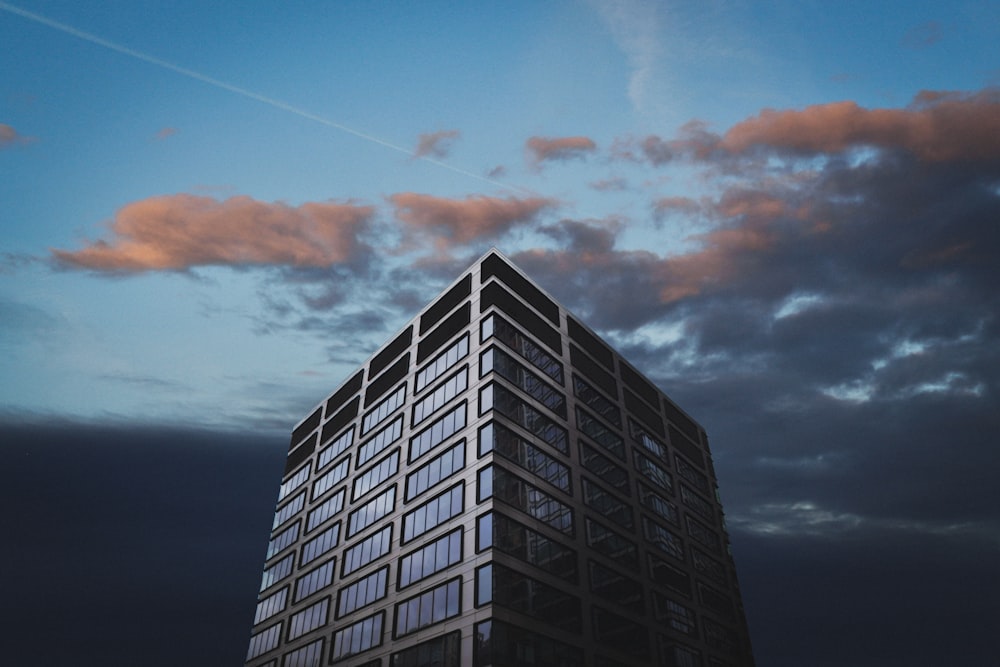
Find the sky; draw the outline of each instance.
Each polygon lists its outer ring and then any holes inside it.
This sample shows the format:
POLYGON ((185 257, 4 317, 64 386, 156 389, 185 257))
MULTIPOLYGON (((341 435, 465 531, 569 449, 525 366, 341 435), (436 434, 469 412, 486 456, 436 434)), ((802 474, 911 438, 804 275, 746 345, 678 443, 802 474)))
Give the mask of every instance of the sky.
POLYGON ((245 652, 260 567, 289 429, 488 248, 495 247, 604 337, 708 429, 758 666, 995 665, 992 635, 1000 615, 1000 452, 1000 296, 1000 2, 663 1, 443 2, 194 2, 23 0, 0 5, 0 455, 4 476, 4 571, 17 574, 3 606, 22 640, 13 655, 46 663, 133 664, 136 652, 159 647, 146 664, 239 665, 245 652))

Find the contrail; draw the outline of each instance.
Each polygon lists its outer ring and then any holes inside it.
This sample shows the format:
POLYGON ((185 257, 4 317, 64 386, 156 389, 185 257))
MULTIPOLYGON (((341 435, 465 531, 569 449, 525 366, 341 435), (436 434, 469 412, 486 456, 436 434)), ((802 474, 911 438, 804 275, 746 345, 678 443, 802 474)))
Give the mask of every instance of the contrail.
POLYGON ((508 190, 527 193, 523 188, 503 183, 426 156, 415 156, 411 150, 369 134, 364 133, 290 104, 200 73, 119 44, 40 15, 0 1, 0 9, 23 18, 133 58, 171 71, 181 75, 268 105, 341 131, 375 144, 465 176, 508 190))

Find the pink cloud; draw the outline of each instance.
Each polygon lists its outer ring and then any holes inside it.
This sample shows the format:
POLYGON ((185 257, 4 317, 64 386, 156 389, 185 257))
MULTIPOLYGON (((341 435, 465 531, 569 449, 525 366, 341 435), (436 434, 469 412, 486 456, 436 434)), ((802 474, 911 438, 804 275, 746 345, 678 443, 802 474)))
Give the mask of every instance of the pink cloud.
POLYGON ((398 219, 404 223, 410 236, 414 234, 435 237, 435 243, 439 248, 472 242, 484 238, 495 238, 515 227, 532 221, 542 211, 555 205, 555 200, 543 198, 499 198, 484 196, 475 196, 460 200, 450 199, 415 193, 400 193, 390 197, 398 219))
POLYGON ((17 145, 22 145, 30 143, 36 140, 32 137, 28 137, 20 134, 11 126, 6 124, 0 123, 0 149, 11 147, 17 145))
POLYGON ((77 251, 51 250, 55 259, 64 266, 106 272, 131 273, 158 270, 179 270, 208 265, 288 265, 298 267, 322 267, 348 262, 367 249, 358 238, 365 231, 374 212, 372 207, 350 203, 328 202, 306 203, 296 207, 280 203, 261 202, 246 196, 239 196, 220 201, 210 197, 179 194, 153 197, 128 204, 117 212, 109 227, 111 239, 91 242, 77 251))
POLYGON ((757 116, 733 125, 721 139, 720 146, 733 153, 744 153, 756 147, 776 149, 796 153, 838 153, 850 148, 867 146, 904 149, 926 162, 993 159, 1000 158, 1000 90, 988 90, 973 94, 922 92, 907 109, 866 109, 850 101, 811 106, 803 110, 764 110, 757 116))
POLYGON ((587 154, 596 150, 596 143, 588 137, 579 136, 556 138, 536 137, 528 138, 526 147, 535 165, 545 161, 563 161, 571 159, 583 159, 587 154))
POLYGON ((175 135, 178 131, 177 128, 171 127, 164 127, 159 130, 154 137, 158 140, 163 140, 175 135))
POLYGON ((457 130, 442 130, 436 132, 423 134, 419 135, 418 142, 413 154, 415 158, 430 156, 442 158, 447 156, 454 141, 459 138, 461 133, 457 130))

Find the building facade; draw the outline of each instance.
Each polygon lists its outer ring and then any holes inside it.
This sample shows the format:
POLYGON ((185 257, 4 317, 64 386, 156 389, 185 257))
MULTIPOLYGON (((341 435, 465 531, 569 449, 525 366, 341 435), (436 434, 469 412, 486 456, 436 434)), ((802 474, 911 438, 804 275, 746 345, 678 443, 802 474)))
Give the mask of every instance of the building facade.
POLYGON ((246 663, 247 667, 315 667, 333 664, 355 667, 662 666, 741 667, 754 664, 705 430, 598 337, 496 252, 491 250, 294 428, 273 522, 246 663))

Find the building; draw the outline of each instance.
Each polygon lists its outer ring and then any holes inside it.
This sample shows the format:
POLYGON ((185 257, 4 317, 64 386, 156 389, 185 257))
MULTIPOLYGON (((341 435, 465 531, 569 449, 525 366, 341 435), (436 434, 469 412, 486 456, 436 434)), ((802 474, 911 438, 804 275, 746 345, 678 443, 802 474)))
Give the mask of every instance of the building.
POLYGON ((609 667, 618 665, 745 666, 754 664, 705 430, 598 337, 496 252, 490 251, 409 323, 294 429, 278 499, 246 664, 250 667, 302 667, 334 664, 354 667, 561 666, 609 667))

